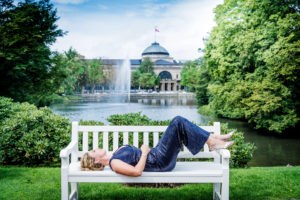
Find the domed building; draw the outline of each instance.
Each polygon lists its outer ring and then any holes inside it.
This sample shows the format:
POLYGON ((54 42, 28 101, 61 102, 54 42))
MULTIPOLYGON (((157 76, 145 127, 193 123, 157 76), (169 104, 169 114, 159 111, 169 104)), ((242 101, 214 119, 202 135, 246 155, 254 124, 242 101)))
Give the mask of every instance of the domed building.
MULTIPOLYGON (((154 64, 154 70, 155 74, 160 76, 161 80, 160 85, 158 89, 161 91, 178 91, 182 89, 181 84, 180 86, 181 76, 180 74, 183 64, 182 62, 178 62, 172 58, 167 50, 157 42, 154 42, 143 51, 141 55, 141 59, 130 59, 131 69, 133 71, 137 70, 139 66, 146 57, 149 57, 154 64)), ((118 65, 124 61, 121 59, 103 59, 102 62, 105 65, 118 65)))

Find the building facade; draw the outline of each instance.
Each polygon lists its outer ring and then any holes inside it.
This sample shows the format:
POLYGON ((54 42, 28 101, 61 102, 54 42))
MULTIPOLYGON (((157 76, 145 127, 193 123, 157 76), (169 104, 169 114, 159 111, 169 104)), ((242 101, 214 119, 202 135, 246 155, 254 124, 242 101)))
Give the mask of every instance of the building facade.
MULTIPOLYGON (((179 62, 173 59, 169 54, 167 50, 158 43, 154 42, 143 51, 141 55, 141 59, 130 59, 130 65, 131 71, 137 70, 139 66, 146 57, 149 57, 154 64, 154 72, 156 76, 160 76, 161 80, 159 88, 160 91, 178 91, 184 88, 180 84, 181 78, 181 74, 180 74, 182 66, 183 66, 183 62, 179 62)), ((124 61, 121 59, 102 59, 102 64, 105 66, 112 66, 121 64, 124 61)))

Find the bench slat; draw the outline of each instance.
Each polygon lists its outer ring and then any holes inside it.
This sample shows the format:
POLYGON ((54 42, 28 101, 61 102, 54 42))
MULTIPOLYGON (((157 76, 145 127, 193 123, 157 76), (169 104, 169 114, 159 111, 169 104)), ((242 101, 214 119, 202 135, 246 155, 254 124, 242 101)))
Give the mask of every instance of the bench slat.
POLYGON ((159 139, 159 133, 158 132, 154 132, 153 135, 153 146, 154 148, 157 144, 159 139))
POLYGON ((108 151, 109 150, 108 147, 108 132, 106 131, 104 132, 103 133, 103 149, 106 149, 108 151))
POLYGON ((128 141, 128 132, 124 132, 123 135, 123 145, 129 144, 128 141))
POLYGON ((114 131, 113 134, 113 151, 117 150, 118 148, 119 133, 116 131, 114 131))
MULTIPOLYGON (((134 131, 141 132, 146 132, 144 131, 153 132, 164 132, 167 128, 167 126, 78 126, 78 131, 84 131, 95 132, 93 131, 101 132, 103 131, 112 132, 117 130, 121 132, 127 132, 125 131, 132 132, 136 132, 134 131)), ((200 127, 209 132, 214 132, 218 130, 218 128, 216 128, 213 126, 200 126, 200 127)))
POLYGON ((138 137, 138 132, 136 131, 135 130, 133 137, 134 135, 133 140, 133 146, 138 147, 139 147, 138 144, 139 146, 138 141, 139 138, 138 137))
POLYGON ((83 146, 83 151, 86 152, 88 151, 88 133, 89 132, 85 131, 83 133, 83 141, 82 148, 83 146))
POLYGON ((204 147, 204 152, 209 152, 209 149, 207 144, 205 144, 204 147))
POLYGON ((95 149, 99 147, 98 142, 98 132, 94 131, 93 134, 93 149, 95 149))
POLYGON ((138 131, 136 132, 152 131, 156 131, 163 132, 166 130, 167 126, 79 126, 78 129, 80 131, 92 131, 90 132, 96 131, 101 132, 103 131, 112 132, 117 130, 121 132, 133 132, 138 131))
POLYGON ((144 132, 143 135, 143 144, 148 145, 149 145, 149 132, 144 132))

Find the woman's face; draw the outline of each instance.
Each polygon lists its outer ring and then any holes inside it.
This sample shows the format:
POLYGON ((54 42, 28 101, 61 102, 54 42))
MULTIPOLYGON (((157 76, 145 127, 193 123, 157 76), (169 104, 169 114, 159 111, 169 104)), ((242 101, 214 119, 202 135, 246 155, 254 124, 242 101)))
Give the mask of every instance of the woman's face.
POLYGON ((106 156, 106 151, 107 150, 103 149, 96 148, 96 149, 89 151, 88 154, 89 156, 95 159, 95 163, 101 163, 101 161, 103 161, 106 156))

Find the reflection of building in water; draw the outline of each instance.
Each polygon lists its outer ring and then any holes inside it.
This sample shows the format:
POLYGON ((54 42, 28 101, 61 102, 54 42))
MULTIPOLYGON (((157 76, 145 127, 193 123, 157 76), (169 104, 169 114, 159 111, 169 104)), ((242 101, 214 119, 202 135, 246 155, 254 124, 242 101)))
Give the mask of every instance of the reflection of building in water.
MULTIPOLYGON (((183 62, 178 62, 171 57, 170 56, 167 50, 158 43, 154 42, 142 52, 142 59, 130 59, 131 71, 137 70, 139 66, 146 57, 149 57, 154 64, 154 70, 155 74, 160 76, 161 80, 159 87, 160 91, 178 91, 184 88, 180 85, 181 77, 180 73, 183 65, 183 62)), ((118 65, 124 61, 120 59, 102 59, 103 66, 113 66, 118 65)))

